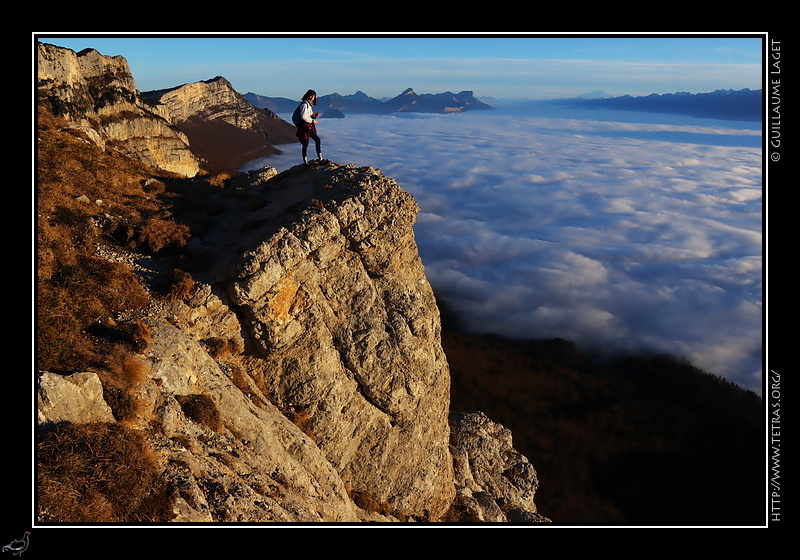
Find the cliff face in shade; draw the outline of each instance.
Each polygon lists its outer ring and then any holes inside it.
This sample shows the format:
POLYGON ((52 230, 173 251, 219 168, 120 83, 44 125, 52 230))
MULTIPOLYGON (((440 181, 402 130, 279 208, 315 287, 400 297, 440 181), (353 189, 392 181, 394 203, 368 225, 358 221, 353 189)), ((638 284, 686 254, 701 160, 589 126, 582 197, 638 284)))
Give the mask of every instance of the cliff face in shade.
POLYGON ((187 84, 171 89, 142 93, 144 99, 153 104, 153 110, 185 134, 194 152, 201 156, 212 171, 234 173, 242 164, 280 152, 275 146, 296 142, 295 127, 268 110, 256 108, 241 95, 235 91, 229 81, 221 76, 210 80, 187 84))

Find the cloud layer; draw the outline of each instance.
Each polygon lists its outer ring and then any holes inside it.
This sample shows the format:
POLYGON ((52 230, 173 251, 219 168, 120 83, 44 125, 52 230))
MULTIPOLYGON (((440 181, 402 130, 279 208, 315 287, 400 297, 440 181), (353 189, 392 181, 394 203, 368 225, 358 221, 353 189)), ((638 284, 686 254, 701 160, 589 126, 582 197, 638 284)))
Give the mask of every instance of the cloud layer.
MULTIPOLYGON (((319 126, 325 157, 338 162, 377 167, 414 195, 422 208, 415 230, 428 277, 440 297, 474 330, 520 337, 560 337, 607 350, 649 349, 674 354, 749 389, 760 392, 762 352, 762 179, 760 130, 752 131, 727 123, 635 114, 606 116, 598 112, 562 113, 558 117, 497 111, 451 115, 361 116, 323 120, 319 126)), ((299 151, 290 147, 285 154, 249 166, 273 165, 281 171, 299 162, 299 151)))

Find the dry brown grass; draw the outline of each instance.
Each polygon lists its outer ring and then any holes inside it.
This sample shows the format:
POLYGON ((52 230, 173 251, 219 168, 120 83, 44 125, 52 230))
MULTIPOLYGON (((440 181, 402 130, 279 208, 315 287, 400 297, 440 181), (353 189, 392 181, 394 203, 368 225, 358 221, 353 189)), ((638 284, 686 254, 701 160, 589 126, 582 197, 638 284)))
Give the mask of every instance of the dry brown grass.
POLYGON ((142 433, 117 424, 96 423, 62 426, 42 438, 37 447, 37 519, 42 522, 106 523, 111 522, 155 522, 168 521, 171 516, 171 494, 168 483, 161 477, 142 433))
POLYGON ((218 410, 214 402, 210 396, 203 394, 190 394, 176 397, 185 415, 194 422, 205 426, 217 432, 221 430, 222 426, 221 418, 218 410))
POLYGON ((235 341, 231 339, 227 339, 220 337, 211 337, 201 341, 201 343, 211 357, 218 361, 236 354, 239 350, 235 341))
POLYGON ((210 186, 218 188, 223 188, 227 186, 232 178, 231 174, 222 172, 208 177, 207 182, 210 186))
POLYGON ((118 330, 112 319, 123 311, 143 307, 151 296, 138 277, 127 266, 96 257, 96 248, 102 244, 152 254, 161 253, 182 247, 189 235, 188 227, 175 219, 171 212, 171 194, 163 181, 152 179, 152 172, 138 163, 111 151, 104 151, 62 128, 67 124, 40 108, 37 123, 38 132, 36 186, 37 240, 36 250, 37 292, 37 369, 61 372, 110 367, 107 360, 119 348, 140 349, 145 340, 142 336, 118 330))
POLYGON ((195 286, 195 282, 191 275, 191 274, 179 269, 175 269, 173 272, 170 285, 167 291, 167 298, 171 301, 184 301, 193 291, 195 286))
POLYGON ((105 400, 111 407, 118 424, 67 425, 43 436, 37 446, 37 491, 38 519, 49 522, 88 522, 163 521, 171 516, 169 487, 160 477, 143 434, 132 427, 146 423, 142 390, 150 369, 147 362, 135 357, 151 343, 150 329, 142 322, 118 320, 122 313, 144 307, 153 295, 129 266, 98 257, 97 248, 101 246, 166 257, 181 250, 188 237, 190 228, 172 215, 176 196, 169 185, 173 179, 153 180, 153 171, 110 150, 102 150, 63 128, 66 123, 40 109, 37 122, 36 220, 37 233, 36 256, 36 347, 37 369, 57 372, 96 371, 102 381, 105 400))
POLYGON ((98 373, 104 389, 104 398, 111 408, 115 418, 119 421, 127 424, 142 420, 144 401, 141 394, 143 386, 148 377, 149 371, 149 364, 139 357, 130 354, 124 350, 117 349, 113 356, 109 356, 107 366, 98 373))
POLYGON ((390 504, 376 500, 372 493, 368 491, 360 491, 352 490, 346 483, 346 490, 349 496, 355 505, 364 511, 374 513, 387 517, 391 516, 403 521, 409 521, 409 516, 394 510, 390 504))
POLYGON ((172 220, 159 217, 149 217, 142 225, 138 237, 139 242, 138 246, 139 250, 152 254, 161 252, 167 249, 181 247, 187 243, 189 236, 189 230, 188 226, 182 224, 178 224, 172 220))
POLYGON ((376 501, 370 492, 351 491, 350 496, 354 503, 360 508, 366 511, 377 513, 384 516, 389 516, 393 514, 392 508, 386 503, 376 501))

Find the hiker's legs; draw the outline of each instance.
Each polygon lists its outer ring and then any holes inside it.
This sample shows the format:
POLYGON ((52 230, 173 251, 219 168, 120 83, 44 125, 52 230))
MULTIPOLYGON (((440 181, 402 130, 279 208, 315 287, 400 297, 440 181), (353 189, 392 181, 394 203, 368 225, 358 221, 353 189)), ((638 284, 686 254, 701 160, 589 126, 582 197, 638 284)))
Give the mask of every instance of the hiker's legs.
MULTIPOLYGON (((317 159, 322 160, 321 145, 321 140, 315 132, 310 132, 309 137, 315 141, 317 157, 317 159)), ((305 138, 300 140, 302 147, 302 158, 304 163, 308 163, 307 152, 309 142, 309 138, 305 138)))
POLYGON ((315 133, 317 132, 311 132, 310 136, 315 142, 316 147, 317 159, 322 159, 321 146, 321 140, 317 134, 315 133))

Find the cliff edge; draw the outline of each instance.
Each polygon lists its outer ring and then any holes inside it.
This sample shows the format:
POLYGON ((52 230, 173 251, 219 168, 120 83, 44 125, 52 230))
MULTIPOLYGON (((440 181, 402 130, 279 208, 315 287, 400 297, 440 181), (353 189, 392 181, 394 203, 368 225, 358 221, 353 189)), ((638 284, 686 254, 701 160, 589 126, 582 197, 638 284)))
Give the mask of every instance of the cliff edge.
MULTIPOLYGON (((139 379, 125 388, 136 402, 136 414, 123 419, 106 402, 109 390, 92 371, 69 374, 39 372, 38 414, 41 434, 58 433, 57 426, 119 422, 146 437, 169 495, 169 508, 160 519, 175 522, 541 521, 533 500, 539 479, 527 459, 513 450, 510 433, 481 414, 449 414, 449 368, 441 346, 439 313, 418 254, 412 228, 418 207, 411 196, 376 169, 332 164, 298 168, 279 174, 266 168, 239 179, 212 226, 189 243, 192 251, 204 253, 207 264, 178 296, 154 297, 147 307, 115 316, 115 325, 136 324, 146 342, 133 357, 139 379)), ((154 289, 173 271, 163 262, 108 246, 97 249, 104 258, 130 264, 154 289)), ((61 521, 45 507, 40 510, 40 521, 61 521)))
MULTIPOLYGON (((41 200, 39 219, 50 228, 63 217, 73 236, 47 237, 53 247, 81 236, 79 246, 90 253, 70 264, 70 275, 80 266, 110 263, 132 270, 149 295, 146 305, 129 307, 96 319, 83 330, 104 345, 130 334, 126 358, 118 369, 88 362, 83 370, 37 372, 38 523, 124 521, 161 522, 302 522, 547 521, 537 513, 534 498, 539 479, 527 459, 513 449, 510 432, 480 413, 451 414, 449 368, 441 344, 439 312, 412 232, 418 209, 413 197, 375 168, 327 163, 296 167, 281 173, 267 167, 213 186, 198 180, 157 177, 150 168, 138 168, 123 197, 102 196, 102 180, 89 198, 80 191, 82 183, 60 183, 56 172, 46 192, 59 190, 57 206, 41 200), (129 232, 137 229, 131 203, 150 207, 164 203, 178 222, 193 217, 186 239, 168 249, 140 252, 141 245, 120 242, 121 223, 129 232), (90 491, 76 483, 80 473, 57 468, 68 453, 82 453, 91 482, 110 472, 102 488, 90 491), (142 467, 134 469, 128 446, 138 441, 142 467), (138 505, 115 506, 113 501, 141 495, 138 505)), ((71 151, 111 151, 65 130, 40 126, 40 142, 60 146, 54 161, 42 161, 51 151, 40 153, 40 167, 64 165, 71 151)), ((65 276, 58 260, 48 261, 48 276, 58 282, 65 276)), ((55 284, 40 277, 39 290, 55 284)))

